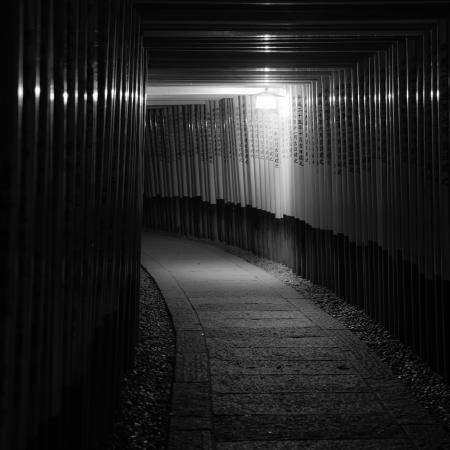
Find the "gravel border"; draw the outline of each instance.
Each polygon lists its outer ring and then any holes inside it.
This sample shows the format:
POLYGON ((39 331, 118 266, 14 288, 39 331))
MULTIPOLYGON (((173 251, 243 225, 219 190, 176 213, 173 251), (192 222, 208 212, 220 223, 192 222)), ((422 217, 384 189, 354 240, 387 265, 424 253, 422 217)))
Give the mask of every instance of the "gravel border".
POLYGON ((171 402, 171 393, 175 362, 175 335, 173 325, 164 299, 156 283, 147 271, 141 267, 139 338, 136 350, 134 371, 124 380, 121 390, 121 398, 112 434, 104 448, 110 450, 161 450, 167 447, 169 427, 169 418, 171 402))
POLYGON ((347 303, 327 288, 315 284, 297 275, 287 266, 256 255, 245 250, 220 242, 216 242, 222 249, 247 261, 263 269, 288 285, 302 292, 307 292, 310 299, 328 314, 342 323, 351 331, 357 335, 378 357, 388 365, 397 377, 429 412, 436 422, 440 424, 445 432, 450 436, 450 385, 438 374, 431 369, 414 351, 388 332, 383 326, 369 318, 364 311, 347 303))

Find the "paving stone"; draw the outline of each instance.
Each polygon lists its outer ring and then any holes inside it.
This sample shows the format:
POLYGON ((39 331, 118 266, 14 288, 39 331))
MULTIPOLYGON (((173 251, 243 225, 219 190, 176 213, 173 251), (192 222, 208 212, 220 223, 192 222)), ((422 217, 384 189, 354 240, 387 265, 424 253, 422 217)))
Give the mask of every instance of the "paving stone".
POLYGON ((182 321, 181 325, 188 323, 200 323, 199 319, 198 319, 197 315, 193 309, 183 308, 175 308, 169 307, 169 308, 173 322, 178 321, 182 321))
POLYGON ((216 304, 206 303, 201 303, 195 306, 196 311, 200 312, 200 313, 204 311, 211 312, 238 311, 297 311, 296 307, 288 303, 239 303, 220 303, 216 304))
POLYGON ((306 295, 302 294, 300 297, 296 298, 290 298, 286 299, 287 302, 295 307, 302 309, 302 310, 308 308, 313 311, 321 311, 319 307, 315 305, 311 299, 306 295))
POLYGON ((266 297, 268 298, 273 297, 277 297, 277 292, 273 290, 269 290, 263 286, 246 289, 239 288, 231 286, 230 287, 219 289, 214 288, 204 289, 199 288, 190 290, 186 289, 184 291, 191 299, 201 297, 199 298, 210 297, 266 297))
POLYGON ((322 328, 335 330, 340 329, 345 329, 344 324, 338 321, 327 314, 323 312, 319 311, 308 311, 304 309, 301 310, 305 316, 309 318, 314 324, 322 328))
POLYGON ((245 348, 238 348, 226 346, 222 347, 218 346, 214 346, 209 349, 210 358, 226 360, 268 360, 272 359, 281 361, 286 360, 326 360, 330 361, 335 360, 345 360, 345 354, 342 350, 336 347, 296 347, 278 348, 274 347, 264 348, 259 347, 245 348))
POLYGON ((376 394, 381 400, 391 400, 396 398, 400 398, 409 397, 410 395, 409 391, 404 384, 397 380, 390 377, 386 378, 366 378, 365 381, 367 384, 376 394))
POLYGON ((194 306, 201 304, 216 304, 223 305, 232 303, 253 304, 267 304, 265 303, 274 304, 287 304, 286 300, 276 295, 268 296, 238 296, 240 297, 232 296, 220 296, 209 295, 209 296, 190 298, 190 303, 194 306))
POLYGON ((208 358, 206 353, 177 353, 176 357, 175 374, 175 380, 178 382, 205 382, 209 380, 208 358))
POLYGON ((328 332, 318 327, 281 327, 268 327, 263 329, 250 330, 246 329, 236 329, 216 330, 210 329, 205 331, 207 338, 217 338, 225 341, 228 340, 244 340, 262 338, 268 338, 274 341, 282 339, 295 339, 298 346, 300 341, 296 340, 306 337, 326 337, 328 342, 330 343, 329 347, 334 347, 339 346, 334 340, 330 338, 328 332))
POLYGON ((252 329, 236 327, 220 328, 209 328, 205 327, 204 331, 207 339, 207 345, 218 343, 228 344, 237 347, 275 347, 279 348, 284 347, 336 347, 336 343, 331 338, 326 335, 326 331, 316 327, 273 327, 253 328, 252 329))
POLYGON ((278 288, 277 291, 283 298, 288 299, 300 299, 305 298, 305 293, 300 292, 292 288, 286 287, 281 287, 283 288, 278 288))
POLYGON ((170 432, 168 448, 170 450, 212 450, 213 448, 211 432, 209 431, 176 431, 170 432))
POLYGON ((406 443, 402 440, 388 439, 383 440, 340 440, 288 441, 253 441, 221 442, 217 444, 217 450, 381 450, 412 450, 411 443, 406 443))
POLYGON ((297 374, 293 375, 279 374, 256 375, 228 374, 211 375, 212 389, 215 392, 228 393, 264 393, 287 392, 370 392, 370 389, 359 376, 351 375, 341 375, 337 374, 329 375, 301 375, 297 374))
POLYGON ((378 359, 367 352, 365 356, 348 350, 344 352, 348 361, 364 378, 369 379, 381 379, 392 378, 393 375, 389 368, 378 359))
POLYGON ((212 426, 211 417, 185 416, 172 415, 170 418, 170 426, 171 430, 211 430, 212 426))
POLYGON ((418 447, 423 449, 446 450, 450 449, 450 439, 448 434, 443 431, 441 427, 435 424, 421 424, 416 423, 409 425, 402 425, 407 434, 418 447))
MULTIPOLYGON (((173 291, 178 291, 182 292, 179 285, 174 277, 168 272, 163 269, 157 272, 159 273, 155 273, 155 275, 158 279, 158 286, 161 291, 163 291, 163 290, 168 292, 173 291)), ((183 296, 183 294, 180 295, 183 296)))
POLYGON ((366 344, 362 341, 355 335, 349 330, 343 329, 336 329, 332 330, 328 330, 328 335, 340 346, 347 349, 355 355, 355 357, 362 360, 368 357, 373 360, 377 360, 379 366, 387 367, 379 358, 375 357, 366 344))
POLYGON ((279 281, 275 277, 266 271, 259 267, 251 263, 246 261, 239 257, 233 255, 227 254, 227 256, 230 255, 229 263, 235 265, 245 272, 251 276, 254 276, 262 280, 265 280, 273 283, 279 281))
POLYGON ((405 439, 405 433, 402 428, 393 422, 389 414, 385 413, 373 414, 344 414, 298 415, 282 416, 278 415, 224 416, 214 416, 214 428, 218 441, 255 440, 279 440, 283 439, 294 440, 315 439, 319 440, 334 439, 384 439, 388 438, 405 439))
POLYGON ((250 319, 254 320, 263 319, 295 319, 299 318, 308 320, 302 312, 298 311, 282 311, 275 310, 271 311, 222 311, 220 312, 204 311, 199 312, 198 314, 202 322, 206 322, 210 320, 222 320, 245 319, 250 319))
POLYGON ((399 424, 415 424, 419 423, 424 424, 432 424, 433 420, 429 413, 413 399, 409 396, 407 397, 397 398, 382 400, 381 401, 383 405, 392 415, 399 424))
POLYGON ((210 359, 210 369, 212 375, 223 374, 244 374, 248 375, 269 374, 303 374, 307 375, 340 374, 357 374, 352 366, 345 361, 305 361, 285 360, 281 361, 275 360, 226 360, 210 359))
POLYGON ((176 330, 202 330, 202 326, 201 326, 200 322, 192 320, 191 321, 192 317, 188 315, 187 316, 181 315, 174 315, 176 316, 172 316, 172 321, 176 330))
POLYGON ((162 269, 163 270, 159 270, 156 276, 158 276, 158 282, 159 282, 158 286, 160 290, 165 289, 163 290, 179 289, 179 286, 176 280, 176 279, 162 269))
POLYGON ((360 340, 348 330, 340 329, 335 329, 331 330, 327 330, 329 336, 339 346, 347 350, 348 359, 352 362, 352 364, 365 378, 382 379, 388 378, 393 379, 394 377, 391 370, 377 357, 372 353, 365 343, 360 340))
POLYGON ((174 382, 172 389, 172 406, 171 413, 177 416, 185 416, 210 417, 210 406, 209 383, 184 383, 174 382))
MULTIPOLYGON (((302 336, 298 335, 275 339, 270 336, 262 336, 258 335, 253 337, 249 337, 246 339, 237 337, 233 339, 232 336, 228 339, 218 338, 210 338, 211 331, 219 330, 219 328, 213 329, 206 328, 204 331, 207 338, 207 345, 210 349, 225 347, 223 346, 248 348, 252 347, 275 348, 286 348, 291 347, 298 348, 300 345, 302 348, 311 347, 332 347, 336 345, 330 338, 323 336, 302 336)), ((228 330, 233 330, 233 328, 228 328, 228 330)), ((302 329, 306 330, 307 328, 302 329)))
POLYGON ((170 297, 165 297, 166 304, 167 304, 170 309, 178 310, 183 311, 194 311, 194 310, 188 298, 184 297, 174 296, 170 297))
POLYGON ((256 289, 260 290, 271 289, 276 289, 277 294, 281 288, 279 282, 272 283, 268 283, 255 278, 245 277, 244 273, 242 278, 230 276, 228 280, 221 280, 220 277, 197 277, 197 279, 193 279, 195 277, 190 277, 182 282, 180 277, 176 277, 177 282, 181 285, 186 292, 191 290, 195 291, 203 289, 208 290, 221 290, 230 288, 234 290, 249 290, 256 289), (202 282, 199 282, 200 278, 202 282))
POLYGON ((176 337, 176 346, 177 352, 182 354, 187 353, 206 353, 206 346, 205 335, 203 330, 178 330, 176 337))
POLYGON ((200 323, 198 318, 194 310, 192 310, 185 308, 181 309, 177 309, 169 308, 171 313, 172 319, 174 322, 177 321, 183 321, 187 323, 200 323))
POLYGON ((217 281, 221 283, 228 282, 240 281, 245 282, 249 280, 255 282, 260 281, 255 275, 252 279, 248 272, 245 272, 240 269, 233 270, 232 267, 228 269, 210 271, 209 269, 205 270, 190 271, 189 274, 183 275, 176 275, 176 279, 179 283, 184 284, 191 284, 195 282, 213 282, 217 281))
POLYGON ((237 319, 217 318, 215 319, 203 319, 202 323, 205 328, 243 328, 247 329, 258 328, 267 328, 276 326, 281 328, 284 327, 290 328, 291 327, 313 327, 314 325, 310 320, 305 318, 285 319, 237 319))
POLYGON ((378 413, 382 413, 383 409, 381 405, 373 394, 365 393, 318 393, 284 393, 262 394, 227 394, 213 393, 213 413, 216 415, 241 415, 264 414, 274 415, 275 414, 283 415, 292 414, 296 415, 301 414, 319 414, 332 413, 349 414, 357 412, 361 414, 378 413))

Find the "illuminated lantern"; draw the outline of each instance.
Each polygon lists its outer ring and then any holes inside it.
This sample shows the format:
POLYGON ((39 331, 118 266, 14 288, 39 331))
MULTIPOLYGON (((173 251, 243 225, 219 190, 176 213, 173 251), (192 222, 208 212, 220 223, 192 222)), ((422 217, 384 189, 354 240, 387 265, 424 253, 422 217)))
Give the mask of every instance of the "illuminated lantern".
POLYGON ((256 109, 269 110, 273 110, 277 109, 277 98, 283 97, 281 95, 275 94, 271 92, 268 92, 268 88, 266 88, 265 91, 260 93, 256 94, 256 106, 255 104, 256 109))

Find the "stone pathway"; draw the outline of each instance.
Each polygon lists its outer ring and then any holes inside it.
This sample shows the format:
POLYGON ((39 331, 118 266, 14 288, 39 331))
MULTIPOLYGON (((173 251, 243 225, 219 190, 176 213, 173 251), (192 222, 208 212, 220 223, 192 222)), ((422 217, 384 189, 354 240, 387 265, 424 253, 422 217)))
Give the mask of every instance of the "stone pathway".
POLYGON ((144 232, 142 243, 142 262, 160 287, 172 315, 177 337, 176 373, 173 390, 169 449, 267 450, 286 449, 380 449, 447 448, 439 428, 379 359, 370 353, 365 345, 349 331, 302 295, 259 268, 210 244, 160 233, 144 232))

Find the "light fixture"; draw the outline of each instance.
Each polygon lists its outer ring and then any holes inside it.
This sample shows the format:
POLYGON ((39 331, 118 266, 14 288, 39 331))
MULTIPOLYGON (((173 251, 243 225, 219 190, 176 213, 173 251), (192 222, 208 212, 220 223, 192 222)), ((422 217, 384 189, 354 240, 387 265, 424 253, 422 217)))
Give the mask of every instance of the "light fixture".
POLYGON ((269 92, 267 86, 264 91, 260 93, 255 94, 256 96, 256 106, 255 104, 256 109, 269 110, 277 109, 277 98, 283 97, 282 95, 276 94, 272 92, 269 92))

